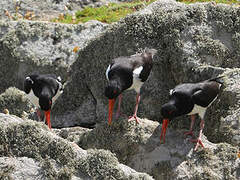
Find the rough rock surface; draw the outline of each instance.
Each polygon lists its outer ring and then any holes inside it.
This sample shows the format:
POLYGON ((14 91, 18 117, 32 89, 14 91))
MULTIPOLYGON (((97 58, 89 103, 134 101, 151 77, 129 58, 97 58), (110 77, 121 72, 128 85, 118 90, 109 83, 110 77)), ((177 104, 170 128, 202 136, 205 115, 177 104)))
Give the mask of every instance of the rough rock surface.
MULTIPOLYGON (((194 82, 226 73, 239 66, 239 43, 238 38, 239 22, 239 8, 227 5, 210 3, 187 5, 173 1, 158 1, 141 11, 129 16, 114 24, 98 37, 96 37, 106 26, 102 24, 93 25, 88 28, 84 25, 65 25, 37 22, 22 21, 18 22, 1 22, 0 48, 1 56, 0 66, 4 68, 1 72, 3 78, 1 87, 3 92, 7 87, 14 85, 21 89, 23 77, 32 71, 47 72, 53 71, 69 80, 64 93, 54 108, 53 126, 58 127, 80 125, 88 123, 90 124, 106 118, 107 102, 103 94, 106 83, 104 72, 111 58, 123 55, 130 55, 135 53, 138 48, 151 47, 158 49, 152 74, 149 80, 142 89, 142 96, 139 111, 139 116, 157 120, 161 119, 159 108, 167 99, 168 90, 180 82, 194 82), (71 50, 76 46, 82 47, 77 55, 71 50), (66 72, 71 68, 72 72, 66 72), (89 39, 95 37, 93 41, 89 39)), ((227 89, 231 87, 239 86, 236 80, 237 76, 226 76, 226 83, 231 82, 223 91, 219 98, 220 103, 215 103, 206 117, 206 127, 211 123, 216 127, 207 131, 209 138, 216 142, 221 142, 220 138, 239 144, 239 122, 238 116, 232 114, 239 106, 239 95, 227 89), (222 110, 227 104, 229 109, 222 110), (219 113, 216 105, 220 105, 219 113)), ((135 101, 134 92, 124 93, 124 98, 129 100, 123 102, 123 111, 128 114, 132 113, 135 101)), ((175 127, 187 127, 190 123, 184 117, 174 123, 175 127)), ((235 73, 239 69, 234 69, 235 73)))
POLYGON ((92 130, 89 130, 81 128, 64 128, 55 132, 59 135, 70 141, 74 142, 84 149, 94 148, 101 149, 106 149, 116 154, 119 161, 138 171, 147 173, 151 175, 156 179, 238 179, 240 176, 240 160, 237 156, 238 149, 226 143, 212 144, 204 135, 204 141, 205 149, 199 148, 197 152, 192 151, 195 145, 188 140, 190 139, 183 136, 184 130, 178 130, 168 129, 165 144, 160 144, 159 138, 160 134, 160 128, 159 123, 151 121, 146 119, 142 119, 140 124, 136 126, 135 122, 128 123, 126 119, 122 119, 116 122, 115 122, 109 127, 105 124, 98 124, 96 128, 92 130))
MULTIPOLYGON (((22 89, 23 78, 28 74, 36 70, 41 73, 52 72, 61 75, 66 83, 64 93, 58 100, 53 109, 52 123, 53 127, 66 127, 80 125, 90 125, 97 122, 96 128, 92 130, 77 127, 60 129, 50 132, 45 125, 25 119, 23 120, 13 116, 0 114, 0 174, 8 178, 25 172, 19 169, 27 161, 37 168, 29 176, 35 176, 38 169, 43 171, 42 177, 54 178, 85 179, 91 178, 128 179, 151 178, 147 173, 157 179, 240 179, 240 164, 237 154, 240 144, 240 82, 240 9, 234 6, 211 3, 195 4, 187 5, 170 0, 160 0, 147 7, 143 10, 128 16, 120 21, 108 26, 98 22, 75 25, 66 25, 42 22, 22 21, 0 21, 0 94, 0 103, 12 113, 19 116, 29 105, 18 105, 19 101, 23 102, 21 91, 14 89, 5 90, 12 86, 22 89), (143 85, 138 115, 142 118, 142 123, 136 127, 134 123, 128 124, 124 118, 114 119, 111 127, 107 127, 107 100, 104 96, 104 88, 107 83, 105 76, 105 71, 112 58, 134 54, 145 47, 154 48, 159 51, 154 58, 153 70, 148 81, 143 85), (217 99, 208 110, 205 117, 204 142, 206 148, 193 153, 193 144, 183 137, 182 132, 189 128, 190 121, 188 117, 180 117, 171 122, 166 138, 166 144, 159 144, 160 127, 157 121, 161 122, 160 107, 167 101, 169 89, 182 82, 194 82, 223 75, 224 86, 217 99), (75 46, 79 46, 78 54, 73 52, 75 46), (16 161, 16 167, 11 166, 11 161, 16 161)), ((125 114, 131 115, 135 104, 135 94, 132 90, 123 94, 123 104, 122 109, 125 114)), ((198 134, 199 124, 199 118, 194 127, 196 136, 198 134)))
MULTIPOLYGON (((240 119, 235 113, 239 106, 240 100, 237 89, 230 91, 235 87, 239 87, 238 77, 239 72, 240 44, 239 38, 240 18, 240 11, 238 7, 221 4, 206 3, 187 5, 173 1, 156 1, 143 10, 127 17, 112 25, 100 36, 90 41, 79 53, 78 58, 71 67, 71 81, 66 87, 66 91, 62 96, 61 101, 55 106, 56 119, 55 123, 67 122, 70 119, 88 119, 89 122, 107 120, 107 100, 104 96, 104 88, 107 83, 105 76, 105 70, 112 58, 120 56, 132 55, 140 48, 148 47, 157 49, 158 53, 154 58, 153 72, 151 74, 149 79, 142 88, 142 95, 138 113, 138 116, 161 121, 160 109, 161 105, 167 101, 169 90, 179 83, 188 82, 195 82, 220 75, 227 75, 224 79, 225 84, 219 97, 206 114, 206 133, 209 139, 214 142, 223 142, 227 141, 236 145, 240 144, 239 137, 240 119), (63 111, 70 112, 68 117, 63 111), (67 104, 62 108, 63 103, 67 104)), ((123 101, 122 108, 124 113, 130 115, 133 111, 135 100, 135 93, 132 91, 123 94, 123 101)), ((177 128, 189 128, 189 118, 181 117, 174 121, 173 125, 177 128)), ((199 120, 196 124, 198 128, 199 120)))
MULTIPOLYGON (((21 89, 24 76, 34 71, 43 72, 54 72, 63 76, 63 79, 68 80, 63 94, 57 102, 54 108, 52 121, 53 127, 66 127, 78 125, 91 125, 98 121, 106 120, 107 111, 107 100, 103 94, 106 83, 105 70, 111 59, 123 55, 132 55, 140 48, 150 47, 155 48, 159 51, 154 58, 154 66, 150 78, 144 85, 142 89, 142 95, 138 115, 143 118, 147 117, 151 119, 161 121, 160 108, 167 100, 169 90, 179 83, 186 82, 194 82, 224 74, 228 74, 224 79, 225 85, 219 97, 206 114, 206 134, 212 142, 228 142, 239 145, 240 140, 239 130, 239 116, 235 113, 239 112, 239 95, 235 87, 239 87, 238 79, 240 50, 239 32, 240 24, 239 8, 227 5, 210 3, 199 3, 187 5, 173 1, 157 1, 141 11, 127 17, 108 27, 101 23, 93 24, 89 23, 76 25, 66 25, 38 22, 20 21, 0 22, 0 53, 1 79, 2 85, 0 91, 4 91, 10 86, 15 86, 21 89), (77 46, 81 47, 76 55, 72 49, 77 46), (102 29, 106 31, 101 33, 102 29)), ((131 91, 124 93, 122 110, 126 114, 132 114, 135 102, 135 93, 131 91)), ((189 120, 182 117, 175 120, 174 127, 183 128, 188 128, 189 120)))
POLYGON ((0 19, 20 19, 43 20, 52 20, 52 19, 57 17, 61 14, 72 14, 76 12, 77 10, 81 10, 85 7, 97 7, 106 4, 110 2, 119 2, 116 0, 63 0, 1 0, 0 3, 0 19), (6 15, 6 10, 7 10, 10 16, 10 17, 6 15))
POLYGON ((33 118, 33 106, 26 97, 24 92, 14 87, 9 87, 4 93, 0 94, 0 112, 2 112, 2 113, 7 110, 9 112, 8 113, 13 114, 20 117, 29 118, 33 118))
MULTIPOLYGON (((53 73, 53 72, 62 77, 63 81, 70 79, 69 72, 70 65, 75 61, 78 55, 73 51, 74 47, 79 47, 79 49, 83 48, 89 40, 97 35, 106 29, 107 25, 96 21, 90 21, 84 24, 72 25, 67 25, 43 22, 21 21, 0 21, 0 65, 1 69, 0 74, 1 85, 0 89, 0 93, 4 92, 9 87, 14 86, 22 90, 24 78, 31 73, 35 72, 42 73, 53 73)), ((75 123, 69 118, 70 122, 65 125, 66 126, 72 126, 79 123, 74 117, 75 123)), ((64 126, 63 122, 62 120, 59 126, 64 126)))
POLYGON ((140 179, 142 178, 148 180, 153 178, 145 173, 139 173, 132 169, 118 162, 118 160, 114 154, 107 150, 100 150, 94 149, 84 150, 74 143, 68 141, 58 136, 41 123, 30 120, 24 120, 15 116, 5 115, 0 112, 0 176, 4 178, 23 179, 71 179, 125 179, 140 179))

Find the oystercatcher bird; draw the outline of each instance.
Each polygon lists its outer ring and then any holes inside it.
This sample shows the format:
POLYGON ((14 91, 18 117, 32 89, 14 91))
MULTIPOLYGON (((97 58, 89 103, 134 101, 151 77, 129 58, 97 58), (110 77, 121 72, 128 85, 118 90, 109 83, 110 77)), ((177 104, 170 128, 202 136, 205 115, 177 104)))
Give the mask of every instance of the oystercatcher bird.
POLYGON ((24 85, 24 90, 27 95, 28 99, 37 107, 37 113, 39 120, 40 118, 40 113, 39 108, 44 111, 45 115, 46 123, 51 130, 50 114, 51 110, 51 109, 54 104, 54 103, 59 96, 63 93, 63 85, 62 85, 60 76, 58 77, 52 74, 41 74, 43 75, 35 74, 31 74, 25 78, 24 85))
POLYGON ((161 113, 163 117, 163 121, 160 139, 160 143, 163 136, 163 144, 165 141, 165 137, 167 126, 170 120, 176 117, 183 115, 191 115, 191 121, 190 130, 183 134, 193 136, 192 129, 194 124, 195 118, 196 113, 201 117, 200 130, 199 135, 197 139, 191 139, 191 141, 197 143, 194 150, 197 150, 199 144, 204 147, 201 140, 202 132, 204 128, 204 117, 206 110, 214 101, 217 97, 220 91, 220 87, 224 83, 220 80, 223 76, 215 78, 209 79, 201 82, 195 83, 186 83, 178 85, 173 89, 170 90, 170 98, 168 102, 161 107, 161 113))
POLYGON ((122 93, 126 90, 134 89, 137 94, 135 110, 133 116, 130 116, 129 121, 135 120, 139 124, 139 120, 137 116, 138 106, 140 99, 140 90, 143 84, 148 78, 152 68, 153 61, 153 57, 157 51, 154 49, 149 49, 147 48, 141 52, 131 56, 120 57, 113 59, 111 64, 108 67, 106 71, 106 77, 108 81, 108 84, 105 89, 105 95, 109 100, 109 105, 108 124, 110 125, 112 121, 112 113, 115 101, 118 96, 118 107, 116 115, 116 118, 118 118, 120 114, 120 109, 122 98, 122 93))

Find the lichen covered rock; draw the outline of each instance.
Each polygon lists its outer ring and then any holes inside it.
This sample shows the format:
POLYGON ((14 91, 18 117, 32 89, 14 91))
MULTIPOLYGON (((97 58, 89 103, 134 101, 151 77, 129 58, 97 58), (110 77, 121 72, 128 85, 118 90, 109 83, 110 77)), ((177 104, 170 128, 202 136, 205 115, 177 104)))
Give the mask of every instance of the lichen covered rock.
MULTIPOLYGON (((123 118, 115 122, 114 121, 110 127, 104 123, 98 124, 94 130, 76 129, 74 134, 74 129, 69 128, 68 133, 69 134, 64 137, 69 140, 73 140, 81 147, 85 149, 90 149, 94 148, 110 150, 111 152, 115 153, 120 162, 138 171, 147 173, 153 176, 154 179, 225 179, 239 179, 239 170, 240 160, 237 156, 238 148, 226 143, 215 144, 208 141, 205 135, 203 138, 203 143, 205 148, 199 147, 197 151, 193 151, 195 144, 189 141, 191 139, 183 135, 185 130, 176 130, 169 128, 166 135, 166 140, 165 144, 161 144, 159 140, 161 126, 156 122, 145 119, 141 119, 141 123, 136 125, 135 122, 128 123, 126 119, 123 118)), ((198 130, 194 133, 198 134, 198 130)), ((63 130, 65 133, 66 129, 63 130)))
POLYGON ((33 111, 33 107, 26 97, 24 92, 14 87, 10 87, 12 88, 8 88, 4 93, 0 94, 0 112, 9 111, 6 113, 8 113, 21 117, 26 117, 24 118, 32 117, 33 114, 32 109, 33 111))
MULTIPOLYGON (((0 173, 6 177, 14 177, 18 173, 24 173, 28 165, 26 163, 31 162, 33 165, 33 171, 23 178, 32 178, 35 176, 43 178, 45 177, 49 179, 73 179, 76 177, 81 179, 98 178, 102 179, 106 177, 110 179, 127 179, 143 177, 147 179, 152 179, 150 176, 144 173, 138 173, 134 170, 126 167, 118 162, 116 156, 109 151, 105 150, 99 150, 95 149, 86 151, 81 148, 77 145, 61 138, 49 130, 47 126, 41 123, 29 120, 24 120, 17 117, 0 113, 0 157, 6 157, 4 163, 6 166, 0 164, 0 173), (7 157, 26 157, 23 163, 23 169, 19 170, 18 162, 12 166, 8 165, 9 159, 7 157), (41 169, 41 174, 36 174, 37 169, 41 169)), ((15 161, 21 161, 19 158, 15 161)), ((12 162, 14 162, 13 158, 12 162)))
MULTIPOLYGON (((240 140, 239 128, 240 98, 239 94, 240 22, 240 11, 238 7, 227 5, 211 3, 199 3, 187 5, 170 0, 161 0, 153 3, 144 9, 126 17, 114 24, 107 26, 101 23, 94 24, 65 25, 42 22, 16 21, 0 22, 0 70, 1 93, 11 86, 21 89, 24 77, 28 74, 36 70, 41 73, 52 72, 62 76, 67 82, 63 93, 52 110, 52 122, 54 127, 66 127, 79 125, 90 126, 97 122, 96 128, 89 130, 82 128, 68 128, 51 132, 45 125, 25 119, 24 121, 13 116, 0 114, 0 157, 7 157, 11 156, 20 157, 26 157, 35 161, 35 165, 44 171, 44 176, 51 178, 93 178, 102 179, 106 177, 110 179, 151 179, 148 172, 155 179, 240 179, 238 151, 240 140), (158 49, 158 53, 154 57, 154 65, 149 79, 141 89, 141 101, 139 107, 138 116, 142 118, 141 124, 127 123, 126 118, 114 119, 111 127, 107 126, 107 100, 104 95, 104 89, 107 83, 105 71, 112 58, 134 54, 145 47, 158 49), (222 75, 224 84, 218 98, 207 111, 205 118, 205 124, 203 140, 206 149, 199 148, 198 152, 193 152, 194 145, 182 135, 185 130, 189 128, 190 121, 185 115, 172 121, 167 132, 165 144, 159 144, 160 127, 159 123, 147 120, 148 119, 161 122, 160 108, 168 99, 169 90, 182 82, 195 82, 222 75), (76 46, 80 46, 76 54, 73 50, 76 46)), ((130 116, 134 110, 135 100, 135 91, 123 92, 122 112, 130 116)), ((7 178, 14 174, 14 169, 9 166, 6 170, 1 171, 7 178)), ((6 99, 1 94, 4 103, 19 96, 17 91, 15 95, 11 95, 6 99)), ((199 118, 195 122, 194 132, 198 136, 199 118)), ((10 114, 18 115, 19 112, 9 108, 10 114)))
MULTIPOLYGON (((87 118, 89 122, 98 121, 106 121, 107 117, 107 100, 104 94, 104 89, 107 83, 105 76, 105 71, 112 58, 134 54, 138 49, 147 47, 159 50, 154 58, 154 65, 148 81, 146 81, 141 90, 141 100, 138 112, 139 117, 151 119, 161 122, 160 108, 168 99, 169 90, 180 83, 189 82, 196 82, 217 76, 226 75, 225 80, 229 82, 232 78, 228 72, 239 66, 239 48, 237 39, 240 20, 240 16, 236 16, 239 12, 239 8, 227 5, 211 3, 199 3, 187 5, 173 1, 156 1, 143 10, 129 16, 112 25, 100 36, 89 41, 86 47, 79 51, 78 58, 71 67, 71 82, 68 83, 67 91, 71 92, 63 95, 60 104, 67 101, 67 105, 64 110, 68 112, 74 112, 70 119, 83 119, 87 118), (88 117, 82 112, 87 112, 88 117), (229 26, 223 25, 229 23, 229 26)), ((236 130, 240 128, 238 119, 231 120, 235 125, 235 130, 229 125, 226 129, 221 126, 227 121, 226 116, 232 115, 235 111, 226 113, 225 109, 234 106, 238 106, 240 100, 238 95, 234 95, 226 88, 223 88, 223 92, 219 96, 217 100, 206 114, 206 134, 214 142, 229 142, 237 145, 236 140, 239 136, 236 130), (234 101, 229 97, 233 96, 234 101), (230 140, 234 137, 235 141, 230 140)), ((135 93, 131 91, 123 93, 122 111, 127 115, 131 115, 134 110, 135 98, 135 93)), ((185 116, 176 119, 172 125, 175 128, 189 128, 190 120, 185 116)), ((55 110, 67 121, 67 116, 62 115, 63 107, 59 106, 55 110)), ((238 86, 237 80, 233 80, 233 86, 238 86)), ((196 123, 199 128, 199 119, 196 123)), ((224 84, 227 87, 228 83, 224 84)))
POLYGON ((40 0, 14 0, 16 1, 8 0, 2 0, 0 3, 0 19, 17 20, 21 19, 32 20, 41 20, 48 21, 53 20, 53 18, 58 18, 60 14, 66 15, 67 14, 74 14, 77 10, 81 10, 85 7, 97 7, 108 3, 108 0, 40 0))

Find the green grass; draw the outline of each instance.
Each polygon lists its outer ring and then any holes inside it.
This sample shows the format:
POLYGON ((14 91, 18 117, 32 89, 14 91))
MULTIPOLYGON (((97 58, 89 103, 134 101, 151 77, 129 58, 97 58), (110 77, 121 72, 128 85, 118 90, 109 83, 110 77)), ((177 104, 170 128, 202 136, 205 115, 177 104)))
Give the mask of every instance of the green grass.
POLYGON ((151 0, 147 1, 143 0, 139 0, 131 2, 114 3, 110 3, 107 5, 97 8, 92 8, 88 7, 84 9, 81 11, 77 11, 75 15, 76 19, 71 15, 65 15, 64 18, 58 18, 53 20, 53 22, 67 23, 71 23, 76 24, 80 22, 86 22, 90 20, 97 20, 105 23, 109 23, 115 22, 119 20, 127 15, 132 13, 138 10, 155 1, 156 0, 151 0))
POLYGON ((175 1, 186 3, 187 4, 199 2, 214 2, 218 3, 231 4, 240 4, 240 2, 236 0, 177 0, 175 1))
MULTIPOLYGON (((75 16, 73 16, 69 14, 63 15, 58 18, 51 20, 54 22, 66 23, 71 24, 76 24, 80 22, 86 22, 90 20, 97 20, 101 22, 108 23, 108 24, 119 21, 122 18, 129 14, 131 14, 136 11, 143 8, 156 0, 136 0, 132 2, 112 3, 110 3, 107 5, 96 8, 94 8, 88 7, 80 11, 76 12, 75 16)), ((231 4, 235 4, 240 5, 240 2, 236 0, 216 0, 214 1, 217 3, 231 4)), ((187 4, 199 2, 210 2, 215 0, 212 0, 177 0, 178 2, 182 2, 187 4)))

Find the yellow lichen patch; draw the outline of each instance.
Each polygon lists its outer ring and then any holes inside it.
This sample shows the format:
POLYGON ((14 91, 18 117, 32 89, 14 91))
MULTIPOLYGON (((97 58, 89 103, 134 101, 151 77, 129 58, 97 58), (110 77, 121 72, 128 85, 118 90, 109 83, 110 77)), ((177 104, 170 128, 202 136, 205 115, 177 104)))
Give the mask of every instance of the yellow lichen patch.
POLYGON ((4 10, 5 15, 9 18, 12 19, 12 17, 8 10, 4 10))
POLYGON ((5 108, 3 111, 4 114, 9 114, 9 110, 5 108))
POLYGON ((34 12, 29 11, 28 10, 24 16, 25 19, 32 20, 35 16, 34 12))
POLYGON ((76 53, 78 52, 79 48, 79 46, 75 46, 73 49, 73 52, 76 53))
POLYGON ((64 14, 62 13, 60 13, 58 18, 60 19, 58 20, 63 20, 64 18, 64 14))

